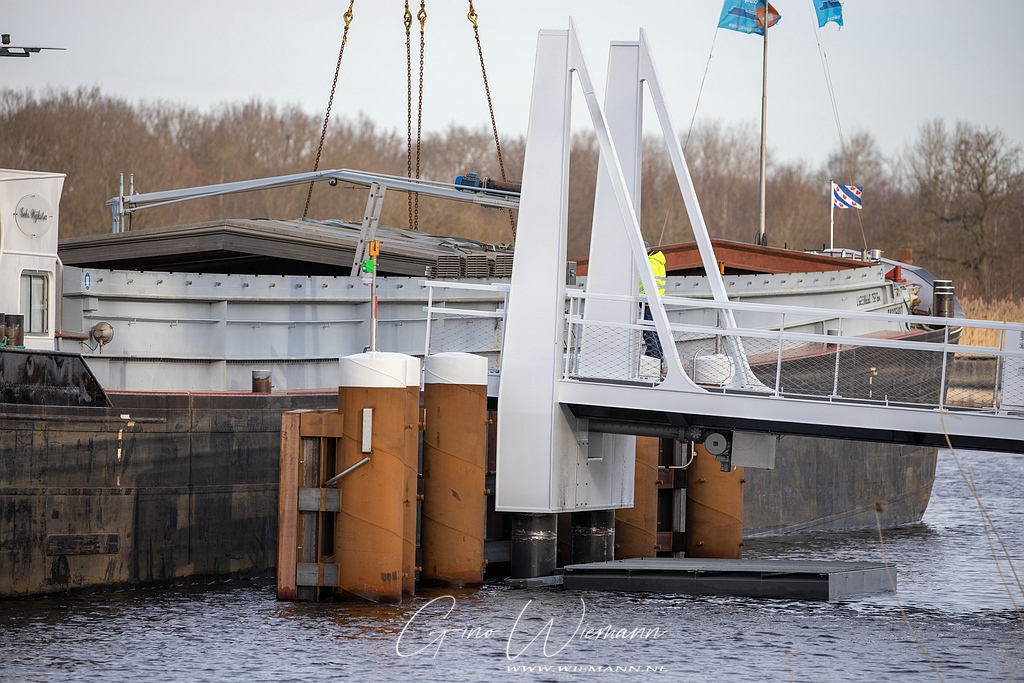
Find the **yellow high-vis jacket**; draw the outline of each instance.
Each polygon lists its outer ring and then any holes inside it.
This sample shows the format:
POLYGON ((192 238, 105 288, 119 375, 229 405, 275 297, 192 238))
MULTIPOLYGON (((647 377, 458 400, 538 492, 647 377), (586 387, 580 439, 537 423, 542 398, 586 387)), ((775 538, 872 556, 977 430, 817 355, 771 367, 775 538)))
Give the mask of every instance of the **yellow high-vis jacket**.
MULTIPOLYGON (((648 255, 650 265, 659 294, 663 296, 665 294, 666 278, 666 258, 662 251, 656 251, 648 255)), ((644 288, 641 280, 639 291, 640 294, 644 294, 644 288)))

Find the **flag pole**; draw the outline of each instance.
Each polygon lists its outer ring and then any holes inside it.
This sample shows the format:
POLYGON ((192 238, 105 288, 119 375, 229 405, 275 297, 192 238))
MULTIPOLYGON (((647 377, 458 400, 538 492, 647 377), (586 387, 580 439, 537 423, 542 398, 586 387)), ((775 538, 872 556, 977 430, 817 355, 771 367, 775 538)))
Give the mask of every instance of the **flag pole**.
POLYGON ((834 201, 835 185, 834 180, 830 180, 829 205, 830 203, 830 234, 829 247, 831 251, 834 247, 833 243, 834 227, 834 217, 835 199, 834 201))
POLYGON ((763 25, 764 30, 763 55, 763 82, 761 124, 759 196, 760 205, 759 216, 759 228, 756 243, 761 246, 767 246, 767 241, 765 225, 766 187, 766 121, 767 99, 767 67, 768 47, 769 7, 767 0, 764 1, 763 25))

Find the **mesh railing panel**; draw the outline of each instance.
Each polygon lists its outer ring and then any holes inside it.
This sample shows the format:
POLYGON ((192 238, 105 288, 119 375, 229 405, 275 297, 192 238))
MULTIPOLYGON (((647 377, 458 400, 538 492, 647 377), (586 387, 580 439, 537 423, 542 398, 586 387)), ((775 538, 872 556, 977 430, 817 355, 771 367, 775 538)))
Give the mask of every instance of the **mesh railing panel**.
POLYGON ((459 352, 474 353, 488 358, 488 368, 490 372, 497 372, 499 364, 504 322, 503 318, 473 316, 462 314, 445 314, 434 308, 432 312, 428 353, 459 352))
POLYGON ((998 370, 997 379, 999 408, 1024 413, 1024 358, 1018 357, 1005 357, 1001 363, 997 364, 998 370))
POLYGON ((574 321, 569 325, 567 341, 566 374, 569 378, 627 382, 660 380, 661 375, 661 359, 647 354, 641 328, 579 321, 574 321))
MULTIPOLYGON (((983 408, 994 406, 999 395, 998 383, 999 375, 999 359, 993 355, 969 355, 957 354, 950 364, 948 371, 946 395, 946 404, 952 407, 983 408)), ((1012 386, 1008 386, 1008 394, 1012 395, 1015 389, 1019 395, 1024 389, 1024 381, 1017 383, 1011 373, 1009 379, 1012 386)))

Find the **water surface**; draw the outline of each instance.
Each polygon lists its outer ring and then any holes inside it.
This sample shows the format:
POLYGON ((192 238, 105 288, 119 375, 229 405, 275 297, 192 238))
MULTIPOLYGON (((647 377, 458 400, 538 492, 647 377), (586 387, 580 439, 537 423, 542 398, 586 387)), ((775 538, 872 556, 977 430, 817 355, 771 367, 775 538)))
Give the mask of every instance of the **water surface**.
MULTIPOLYGON (((0 680, 35 681, 123 680, 272 681, 348 680, 446 683, 452 681, 670 680, 675 681, 923 681, 939 679, 901 615, 895 595, 879 595, 844 603, 534 590, 510 590, 496 584, 477 591, 426 590, 401 606, 277 603, 271 580, 190 586, 0 602, 0 680)), ((1024 681, 1024 622, 1016 611, 1024 599, 1006 559, 995 562, 976 502, 947 451, 940 455, 932 500, 923 524, 883 533, 885 558, 898 565, 899 600, 922 646, 947 681, 1024 681)), ((1023 457, 964 452, 957 455, 973 476, 981 499, 1020 573, 1024 573, 1023 457)), ((746 557, 878 561, 883 558, 877 531, 749 540, 746 557)))

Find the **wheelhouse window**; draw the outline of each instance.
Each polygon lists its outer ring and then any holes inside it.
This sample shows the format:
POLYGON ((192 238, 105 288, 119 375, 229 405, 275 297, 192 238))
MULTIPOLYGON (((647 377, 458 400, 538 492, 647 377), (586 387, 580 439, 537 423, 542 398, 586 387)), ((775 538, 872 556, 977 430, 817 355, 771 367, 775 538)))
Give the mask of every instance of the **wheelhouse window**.
POLYGON ((21 274, 20 309, 25 317, 24 324, 24 330, 26 334, 47 334, 48 310, 48 278, 47 274, 26 272, 21 274))

